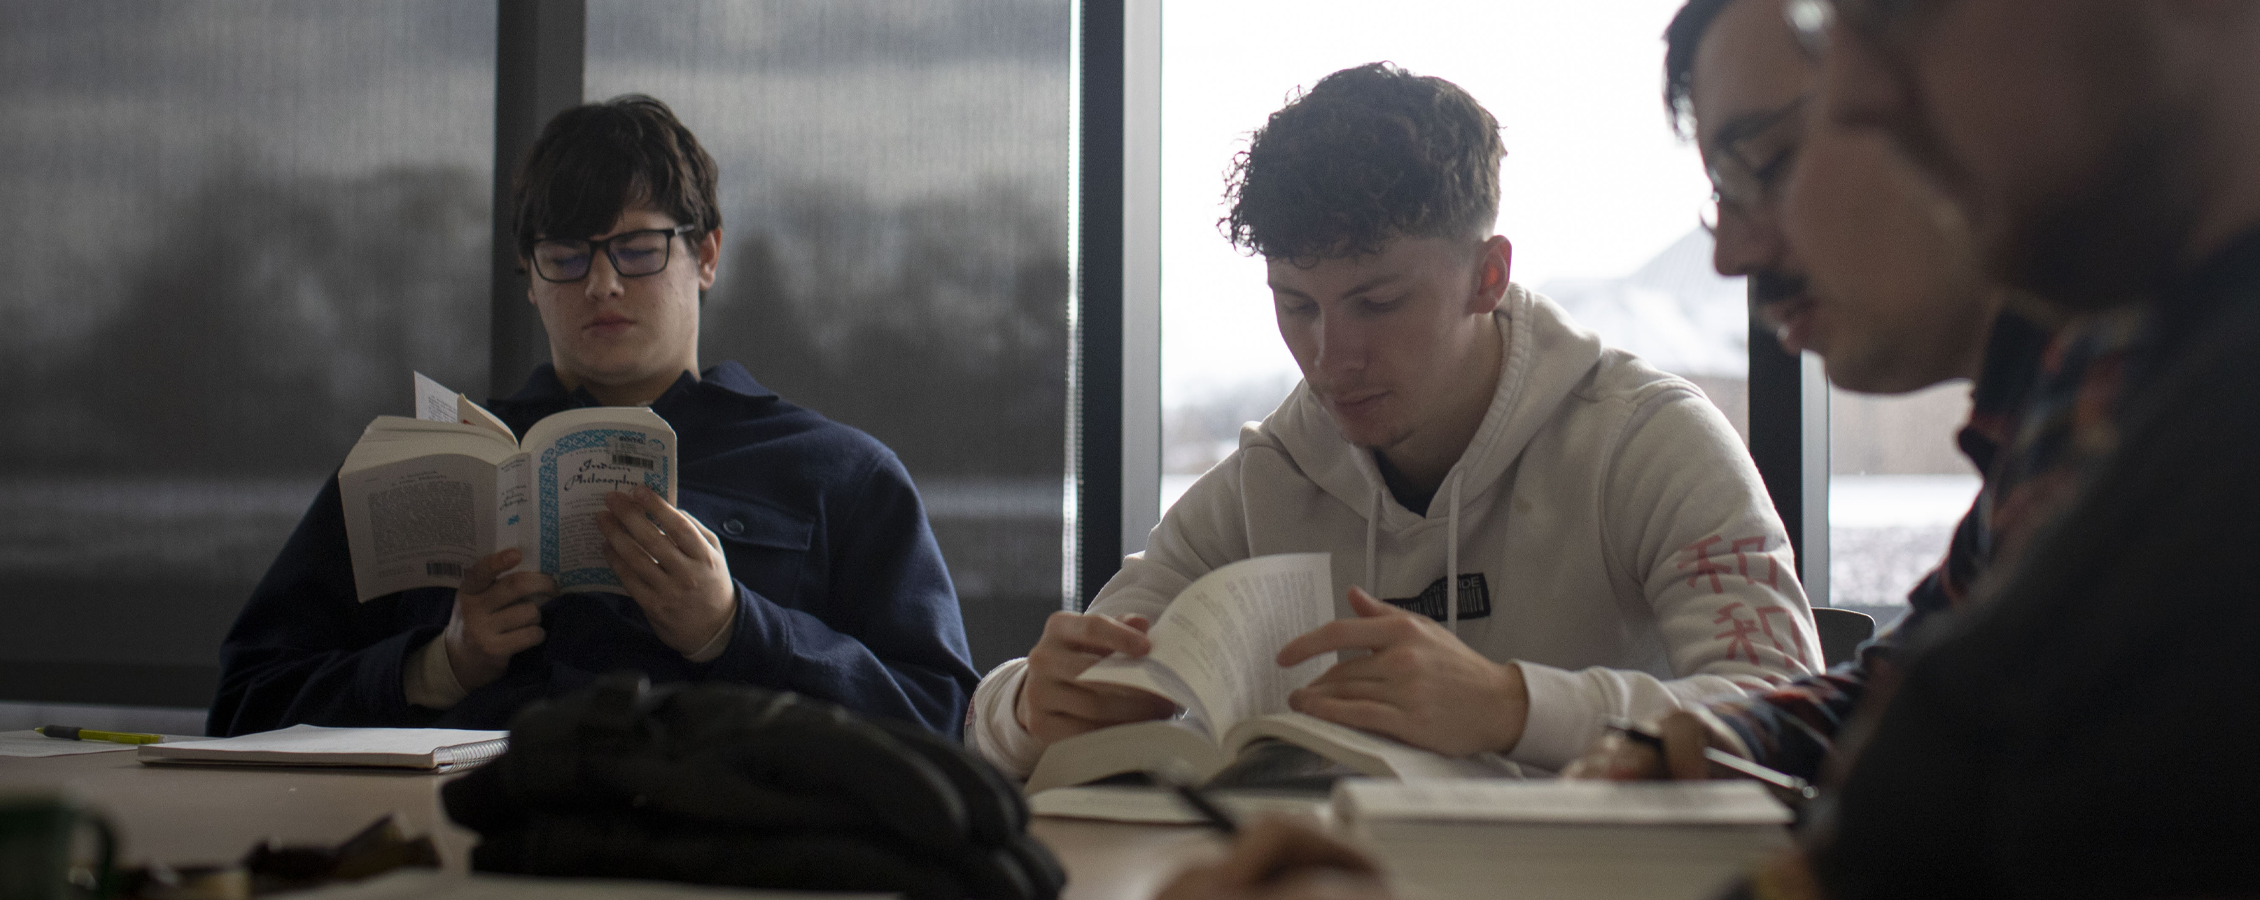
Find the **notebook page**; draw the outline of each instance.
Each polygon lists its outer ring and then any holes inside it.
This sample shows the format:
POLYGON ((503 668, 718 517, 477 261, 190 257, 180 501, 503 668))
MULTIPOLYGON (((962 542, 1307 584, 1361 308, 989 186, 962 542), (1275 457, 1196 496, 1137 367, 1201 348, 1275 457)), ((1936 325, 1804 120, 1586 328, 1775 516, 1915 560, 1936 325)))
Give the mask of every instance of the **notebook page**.
POLYGON ((402 766, 428 768, 439 765, 438 752, 443 748, 507 739, 507 732, 457 729, 377 728, 333 728, 299 724, 286 729, 190 744, 154 744, 142 746, 139 757, 145 761, 188 761, 286 764, 402 766))

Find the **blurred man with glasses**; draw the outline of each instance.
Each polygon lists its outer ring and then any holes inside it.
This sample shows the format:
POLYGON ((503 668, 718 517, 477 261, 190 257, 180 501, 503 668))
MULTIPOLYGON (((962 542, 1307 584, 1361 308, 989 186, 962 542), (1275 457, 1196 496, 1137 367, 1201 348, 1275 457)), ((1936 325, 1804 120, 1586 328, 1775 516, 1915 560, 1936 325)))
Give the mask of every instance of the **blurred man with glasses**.
POLYGON ((1692 0, 1667 29, 1666 102, 1675 118, 1691 121, 1717 194, 1716 266, 1722 274, 1749 276, 1754 312, 1775 329, 1785 349, 1819 353, 1837 387, 1868 393, 1904 393, 1958 378, 1972 381, 1972 415, 1956 440, 1986 484, 1956 530, 1941 564, 1908 592, 1908 613, 1850 664, 1760 695, 1719 699, 1700 714, 1677 713, 1658 723, 1665 752, 1611 735, 1575 767, 1575 775, 1621 778, 1727 776, 1700 759, 1706 743, 1805 778, 1818 779, 1839 731, 1874 680, 1887 677, 1893 652, 1945 611, 1958 607, 2051 483, 2004 453, 2040 368, 2050 332, 2007 306, 2008 292, 1982 276, 1963 217, 1877 134, 1835 127, 1815 112, 1817 64, 1775 0, 1692 0))
POLYGON ((956 598, 914 487, 896 456, 869 436, 783 401, 731 361, 701 370, 697 355, 701 298, 714 281, 722 246, 714 161, 665 105, 648 97, 629 96, 568 110, 549 122, 516 177, 517 247, 552 353, 517 395, 488 405, 516 431, 560 410, 586 406, 648 406, 676 429, 681 449, 679 507, 648 491, 614 493, 598 523, 627 594, 556 594, 550 577, 521 567, 520 551, 508 548, 471 566, 458 590, 420 589, 356 603, 337 487, 328 484, 262 582, 223 645, 223 679, 207 725, 212 734, 234 734, 298 724, 500 728, 526 702, 575 688, 612 669, 636 669, 657 682, 712 679, 787 689, 956 735, 975 680, 956 598))
POLYGON ((2260 739, 2260 591, 2252 587, 2251 553, 2260 537, 2260 181, 2260 4, 2230 0, 1800 0, 1791 15, 1823 55, 1822 115, 1885 133, 1969 215, 1984 264, 1995 276, 2119 337, 2124 356, 2065 384, 2040 386, 2040 404, 2073 410, 2069 442, 2089 457, 2076 500, 2024 550, 2015 568, 1979 586, 1982 604, 1917 645, 1888 704, 1869 703, 1866 740, 1847 771, 1834 813, 1815 832, 1804 883, 1831 896, 2260 896, 2260 776, 2249 751, 2260 739))

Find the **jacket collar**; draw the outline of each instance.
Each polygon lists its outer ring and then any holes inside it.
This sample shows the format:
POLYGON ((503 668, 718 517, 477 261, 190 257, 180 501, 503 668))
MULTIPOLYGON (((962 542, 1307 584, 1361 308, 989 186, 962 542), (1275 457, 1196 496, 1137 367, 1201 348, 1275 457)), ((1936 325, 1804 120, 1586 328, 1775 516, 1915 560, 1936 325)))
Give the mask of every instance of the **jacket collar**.
MULTIPOLYGON (((685 371, 651 405, 655 407, 665 406, 682 397, 702 393, 711 393, 751 400, 775 398, 777 394, 761 385, 737 362, 725 360, 707 369, 696 377, 685 371)), ((542 406, 563 409, 600 405, 585 389, 567 390, 557 378, 553 364, 543 363, 536 367, 520 390, 502 402, 516 406, 542 406)))

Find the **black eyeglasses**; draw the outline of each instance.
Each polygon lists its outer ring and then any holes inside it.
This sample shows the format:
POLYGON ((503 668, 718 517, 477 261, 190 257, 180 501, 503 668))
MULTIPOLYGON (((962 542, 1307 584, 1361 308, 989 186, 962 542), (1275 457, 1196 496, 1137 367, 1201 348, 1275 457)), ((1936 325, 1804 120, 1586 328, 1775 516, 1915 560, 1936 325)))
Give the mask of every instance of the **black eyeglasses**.
MULTIPOLYGON (((1706 157, 1706 169, 1713 186, 1713 196, 1722 217, 1730 210, 1747 215, 1770 210, 1781 183, 1794 162, 1804 137, 1804 115, 1808 98, 1801 96, 1775 109, 1741 118, 1720 131, 1706 157)), ((1717 222, 1706 223, 1715 229, 1717 222)))
POLYGON ((544 280, 556 283, 579 281, 588 275, 595 250, 600 245, 616 273, 622 277, 636 277, 656 274, 664 270, 670 261, 673 238, 696 230, 695 225, 685 224, 671 228, 639 230, 621 233, 600 241, 552 238, 536 241, 532 255, 534 271, 544 280))

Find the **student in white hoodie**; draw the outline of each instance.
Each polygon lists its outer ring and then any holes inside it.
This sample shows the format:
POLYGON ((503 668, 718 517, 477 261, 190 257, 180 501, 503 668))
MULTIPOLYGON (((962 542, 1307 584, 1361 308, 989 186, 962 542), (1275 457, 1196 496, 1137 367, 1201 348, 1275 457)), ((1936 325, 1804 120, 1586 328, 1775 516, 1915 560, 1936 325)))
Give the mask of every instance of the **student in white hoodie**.
POLYGON ((1171 715, 1170 702, 1139 691, 1076 683, 1074 677, 1108 653, 1145 654, 1145 628, 1191 580, 1229 562, 1271 553, 1329 551, 1344 596, 1335 621, 1291 642, 1278 657, 1285 666, 1334 650, 1355 651, 1289 700, 1296 710, 1455 756, 1496 750, 1529 767, 1558 770, 1600 735, 1611 716, 1646 718, 1725 692, 1765 688, 1819 669, 1820 653, 1785 534, 1753 465, 1729 424, 1694 386, 1604 345, 1550 301, 1509 282, 1511 245, 1494 233, 1501 148, 1495 119, 1455 84, 1377 63, 1331 74, 1271 117, 1235 162, 1227 227, 1234 244, 1265 256, 1281 333, 1306 377, 1276 412, 1242 433, 1240 448, 1193 485, 1083 614, 1055 613, 1029 657, 999 665, 976 690, 967 737, 992 762, 1025 775, 1050 742, 1108 725, 1171 715))

